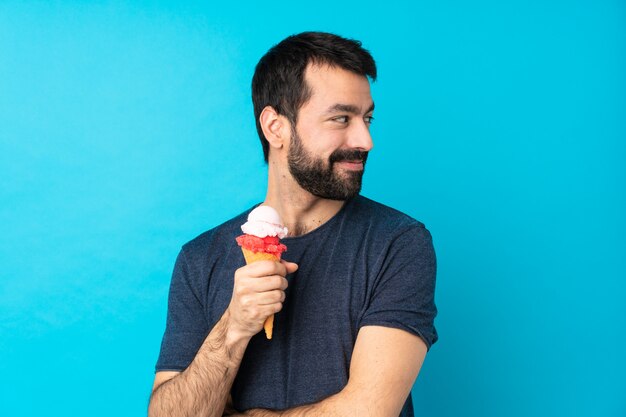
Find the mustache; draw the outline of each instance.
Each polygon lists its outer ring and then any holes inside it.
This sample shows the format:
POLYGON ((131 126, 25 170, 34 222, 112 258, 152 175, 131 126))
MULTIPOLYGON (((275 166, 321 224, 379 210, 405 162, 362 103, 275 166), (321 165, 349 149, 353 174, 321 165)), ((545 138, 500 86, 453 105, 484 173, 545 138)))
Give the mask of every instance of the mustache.
POLYGON ((335 151, 330 155, 329 160, 331 164, 340 161, 362 161, 364 166, 368 156, 368 152, 365 151, 340 149, 335 151))

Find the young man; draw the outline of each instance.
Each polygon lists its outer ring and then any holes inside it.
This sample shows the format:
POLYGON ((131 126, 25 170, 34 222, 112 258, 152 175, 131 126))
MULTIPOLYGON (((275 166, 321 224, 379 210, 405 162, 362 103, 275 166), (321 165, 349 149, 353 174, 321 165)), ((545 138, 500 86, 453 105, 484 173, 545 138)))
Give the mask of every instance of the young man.
POLYGON ((250 210, 184 244, 177 260, 170 289, 167 323, 148 413, 153 417, 245 415, 260 416, 413 416, 410 392, 428 349, 437 339, 434 321, 435 256, 430 235, 421 222, 359 195, 365 161, 373 145, 369 130, 374 107, 368 78, 376 79, 375 61, 359 42, 326 33, 308 33, 291 36, 272 48, 257 64, 252 87, 257 127, 268 166, 268 188, 264 203, 278 211, 290 233, 283 241, 289 249, 282 262, 262 261, 246 265, 235 239, 250 210), (274 338, 268 341, 261 331, 265 318, 275 313, 274 338))

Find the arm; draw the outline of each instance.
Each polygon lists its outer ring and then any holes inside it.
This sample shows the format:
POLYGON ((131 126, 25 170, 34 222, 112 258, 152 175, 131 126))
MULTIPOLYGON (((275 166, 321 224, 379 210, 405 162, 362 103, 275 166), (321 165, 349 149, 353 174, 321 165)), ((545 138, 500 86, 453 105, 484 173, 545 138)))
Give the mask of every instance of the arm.
POLYGON ((249 338, 228 331, 230 319, 228 310, 218 322, 205 340, 193 361, 184 372, 158 372, 155 377, 154 385, 149 407, 149 416, 183 416, 188 415, 221 416, 225 407, 230 388, 235 377, 249 338))
POLYGON ((243 415, 256 417, 343 416, 385 416, 394 417, 398 416, 423 363, 427 350, 426 344, 418 337, 403 330, 378 326, 363 326, 359 332, 351 360, 349 381, 342 391, 317 403, 282 411, 250 410, 243 415))
POLYGON ((227 310, 208 335, 190 365, 182 372, 160 372, 156 374, 148 412, 150 417, 166 416, 170 417, 187 416, 222 416, 227 402, 230 389, 239 367, 249 340, 262 329, 265 318, 281 310, 287 284, 285 274, 295 271, 297 265, 286 262, 262 261, 239 268, 235 273, 233 295, 227 310))

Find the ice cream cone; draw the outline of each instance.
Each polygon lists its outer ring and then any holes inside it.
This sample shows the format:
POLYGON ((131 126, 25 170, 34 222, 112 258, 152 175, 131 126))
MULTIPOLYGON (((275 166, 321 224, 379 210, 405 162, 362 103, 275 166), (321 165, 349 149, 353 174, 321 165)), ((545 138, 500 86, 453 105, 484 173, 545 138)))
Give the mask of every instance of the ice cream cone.
POLYGON ((242 247, 242 251, 247 264, 250 264, 256 261, 267 260, 280 261, 280 254, 275 253, 257 252, 252 251, 242 247))
MULTIPOLYGON (((276 253, 254 252, 242 247, 242 251, 247 265, 257 261, 267 260, 276 261, 280 261, 281 258, 280 253, 276 253)), ((273 329, 274 316, 273 314, 267 318, 264 323, 264 328, 267 339, 272 339, 273 329)))
MULTIPOLYGON (((282 225, 282 221, 277 211, 270 206, 260 205, 251 211, 248 215, 248 219, 241 227, 244 234, 236 237, 237 244, 242 248, 242 251, 247 264, 263 260, 280 261, 282 252, 286 251, 287 247, 279 241, 288 234, 287 228, 282 225)), ((267 339, 272 339, 274 315, 270 315, 264 322, 264 328, 267 339)))

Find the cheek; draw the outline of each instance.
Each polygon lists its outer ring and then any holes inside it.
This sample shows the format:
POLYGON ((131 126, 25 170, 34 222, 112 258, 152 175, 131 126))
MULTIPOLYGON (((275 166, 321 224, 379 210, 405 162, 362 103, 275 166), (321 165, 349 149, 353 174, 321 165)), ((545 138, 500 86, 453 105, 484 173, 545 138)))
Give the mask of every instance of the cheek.
POLYGON ((336 150, 342 147, 344 140, 344 136, 342 132, 337 130, 319 130, 315 136, 312 136, 311 146, 310 148, 317 154, 323 156, 328 157, 336 150))
POLYGON ((333 129, 332 125, 321 123, 313 123, 303 120, 298 122, 298 134, 302 141, 305 148, 310 152, 318 157, 326 159, 336 150, 341 148, 346 139, 344 129, 333 129))

